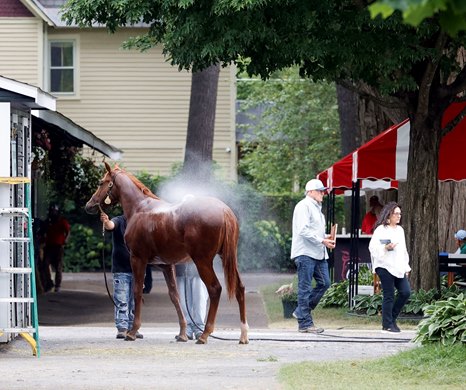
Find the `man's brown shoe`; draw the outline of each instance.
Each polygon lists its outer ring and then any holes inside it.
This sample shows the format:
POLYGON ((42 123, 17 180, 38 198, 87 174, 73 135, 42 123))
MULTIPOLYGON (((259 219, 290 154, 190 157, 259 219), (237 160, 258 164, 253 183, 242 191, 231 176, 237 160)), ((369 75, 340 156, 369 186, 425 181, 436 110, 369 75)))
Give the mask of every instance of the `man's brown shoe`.
POLYGON ((324 332, 324 329, 322 328, 320 328, 313 326, 310 327, 301 329, 299 329, 299 332, 304 333, 310 333, 319 334, 324 332))

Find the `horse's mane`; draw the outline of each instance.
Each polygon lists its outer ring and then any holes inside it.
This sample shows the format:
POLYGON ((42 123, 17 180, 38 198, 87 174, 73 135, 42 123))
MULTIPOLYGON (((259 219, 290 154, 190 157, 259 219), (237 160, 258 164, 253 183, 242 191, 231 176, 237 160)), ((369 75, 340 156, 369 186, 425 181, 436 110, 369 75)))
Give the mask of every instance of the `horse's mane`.
POLYGON ((139 180, 132 174, 118 167, 114 170, 119 170, 120 172, 125 173, 136 186, 139 190, 140 189, 143 194, 147 196, 155 199, 160 200, 161 199, 154 194, 153 194, 149 188, 147 187, 139 180))

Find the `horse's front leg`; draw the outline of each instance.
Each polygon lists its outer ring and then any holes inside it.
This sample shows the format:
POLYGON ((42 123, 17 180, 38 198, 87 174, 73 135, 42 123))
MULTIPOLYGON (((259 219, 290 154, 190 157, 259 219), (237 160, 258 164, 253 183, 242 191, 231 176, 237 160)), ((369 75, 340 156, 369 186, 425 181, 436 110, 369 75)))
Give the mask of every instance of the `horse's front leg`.
POLYGON ((179 293, 177 287, 175 273, 175 265, 159 265, 159 267, 162 271, 168 288, 170 298, 172 302, 175 307, 178 317, 180 329, 179 334, 175 337, 177 341, 182 342, 187 342, 188 340, 186 332, 187 327, 187 323, 185 318, 180 304, 180 300, 179 293))
POLYGON ((137 332, 140 328, 141 324, 142 300, 143 286, 145 273, 147 262, 140 258, 131 255, 131 264, 133 276, 133 291, 135 308, 134 311, 134 317, 133 324, 131 330, 127 334, 125 340, 130 341, 135 341, 137 332))

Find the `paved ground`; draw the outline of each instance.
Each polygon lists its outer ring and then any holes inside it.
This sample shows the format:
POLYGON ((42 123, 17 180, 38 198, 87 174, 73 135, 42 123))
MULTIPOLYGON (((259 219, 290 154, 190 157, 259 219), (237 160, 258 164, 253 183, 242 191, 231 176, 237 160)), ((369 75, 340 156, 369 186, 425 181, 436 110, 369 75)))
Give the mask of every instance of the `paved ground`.
MULTIPOLYGON (((74 325, 99 325, 108 326, 113 324, 113 304, 110 300, 106 291, 103 273, 81 273, 79 274, 65 274, 62 289, 58 294, 52 292, 39 296, 38 303, 40 324, 49 326, 74 325)), ((173 306, 168 297, 168 290, 161 272, 153 271, 154 286, 150 294, 144 295, 144 303, 142 315, 143 326, 178 323, 177 316, 173 306)), ((264 274, 248 274, 243 276, 246 292, 248 321, 250 326, 256 328, 263 328, 268 326, 268 322, 259 293, 259 286, 289 280, 293 277, 281 274, 264 274)), ((239 327, 239 312, 236 300, 228 301, 224 287, 217 317, 217 326, 239 327)), ((111 273, 107 275, 109 289, 112 291, 112 278, 111 273)), ((219 278, 223 286, 223 275, 219 273, 219 278)))
POLYGON ((176 316, 166 294, 166 289, 161 274, 155 273, 155 289, 145 297, 142 332, 145 339, 132 342, 116 340, 111 303, 106 295, 102 274, 65 274, 62 292, 42 295, 39 300, 41 355, 39 359, 32 357, 28 344, 22 338, 0 347, 0 381, 2 389, 92 389, 211 389, 281 389, 276 373, 283 364, 308 360, 327 361, 338 359, 358 359, 390 355, 413 346, 409 341, 414 335, 409 331, 396 336, 382 335, 379 331, 328 329, 322 336, 298 334, 294 326, 281 329, 269 329, 262 301, 258 293, 259 286, 289 279, 286 275, 262 274, 246 274, 242 276, 246 287, 250 334, 250 345, 238 345, 239 325, 237 305, 224 299, 220 305, 215 335, 223 339, 210 338, 207 345, 196 345, 193 341, 186 343, 175 343, 174 336, 177 332, 176 316))

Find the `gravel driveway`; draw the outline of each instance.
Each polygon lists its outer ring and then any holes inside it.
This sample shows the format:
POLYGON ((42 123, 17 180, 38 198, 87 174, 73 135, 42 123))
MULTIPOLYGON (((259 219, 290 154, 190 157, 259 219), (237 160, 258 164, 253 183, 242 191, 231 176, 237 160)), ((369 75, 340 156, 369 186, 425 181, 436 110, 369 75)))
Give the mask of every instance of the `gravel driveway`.
POLYGON ((96 281, 101 275, 64 275, 63 292, 42 296, 39 301, 40 335, 41 358, 33 357, 29 346, 22 338, 0 346, 0 381, 2 389, 117 389, 256 389, 281 389, 276 375, 283 364, 304 361, 330 361, 338 359, 349 359, 353 360, 391 355, 414 346, 409 342, 415 332, 407 331, 397 335, 386 335, 374 330, 327 329, 323 335, 301 334, 294 329, 268 329, 262 301, 257 293, 257 284, 283 280, 287 275, 263 275, 243 276, 247 292, 250 333, 250 344, 239 345, 238 311, 236 304, 221 302, 215 335, 226 340, 210 338, 207 345, 198 345, 191 341, 187 343, 178 343, 173 340, 177 330, 176 318, 165 294, 163 282, 156 277, 156 289, 146 297, 146 306, 143 310, 143 326, 141 330, 145 339, 132 342, 115 339, 115 330, 112 323, 112 309, 108 304, 102 283, 96 281))

